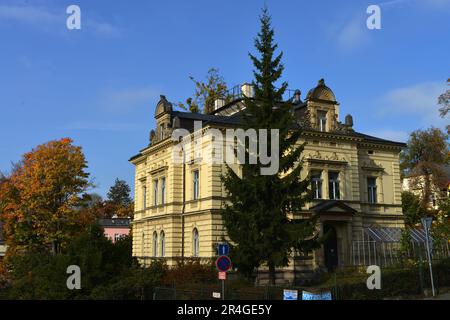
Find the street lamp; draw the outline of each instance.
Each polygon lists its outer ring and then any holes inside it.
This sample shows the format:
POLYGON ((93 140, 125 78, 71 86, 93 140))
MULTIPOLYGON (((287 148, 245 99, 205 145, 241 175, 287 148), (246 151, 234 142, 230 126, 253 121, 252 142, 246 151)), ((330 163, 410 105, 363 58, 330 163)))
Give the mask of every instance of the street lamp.
POLYGON ((429 267, 431 282, 432 289, 432 293, 433 297, 435 296, 435 292, 433 276, 432 270, 431 253, 431 241, 429 233, 433 218, 430 216, 426 216, 422 218, 421 217, 421 221, 425 232, 426 244, 427 254, 429 267))

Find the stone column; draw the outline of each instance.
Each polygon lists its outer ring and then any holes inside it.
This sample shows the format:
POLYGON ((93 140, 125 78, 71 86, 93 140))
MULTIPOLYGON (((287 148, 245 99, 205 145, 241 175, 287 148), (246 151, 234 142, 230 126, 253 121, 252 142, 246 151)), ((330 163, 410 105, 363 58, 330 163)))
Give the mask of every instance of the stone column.
POLYGON ((329 199, 329 192, 328 175, 328 166, 326 165, 323 170, 322 175, 323 179, 322 183, 323 199, 329 199))

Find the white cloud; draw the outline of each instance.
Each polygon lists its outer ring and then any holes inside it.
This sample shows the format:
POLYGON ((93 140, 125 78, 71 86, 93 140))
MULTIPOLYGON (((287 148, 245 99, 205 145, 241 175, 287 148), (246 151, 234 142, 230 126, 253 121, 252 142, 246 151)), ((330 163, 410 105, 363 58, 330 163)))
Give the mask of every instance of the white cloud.
POLYGON ((47 24, 52 24, 65 21, 63 15, 59 16, 55 14, 50 12, 44 8, 31 6, 20 6, 0 5, 0 20, 12 20, 37 26, 41 26, 47 24))
POLYGON ((382 96, 379 102, 380 107, 379 110, 382 116, 402 115, 407 116, 417 117, 419 123, 425 126, 429 126, 431 125, 444 128, 447 121, 449 120, 440 118, 438 110, 439 108, 437 101, 439 95, 443 93, 447 88, 445 82, 427 82, 416 84, 410 86, 392 89, 382 96))
MULTIPOLYGON (((0 22, 3 21, 8 22, 14 21, 22 24, 31 26, 39 30, 52 31, 56 32, 67 31, 66 26, 66 20, 68 16, 64 7, 61 11, 50 10, 49 8, 29 5, 19 6, 21 5, 0 5, 0 22)), ((81 8, 81 32, 85 31, 93 33, 100 36, 116 37, 121 35, 121 30, 115 26, 108 23, 98 21, 91 18, 85 18, 81 8)))
POLYGON ((342 52, 349 52, 354 51, 369 42, 369 35, 367 32, 366 20, 367 16, 365 11, 362 11, 357 14, 352 16, 348 19, 339 16, 331 20, 322 21, 321 25, 326 37, 328 38, 330 42, 335 44, 338 50, 342 52))
POLYGON ((392 0, 388 1, 382 2, 379 5, 383 7, 387 7, 399 5, 420 5, 426 7, 430 9, 436 9, 449 8, 450 6, 450 1, 448 0, 392 0))
POLYGON ((427 82, 413 85, 406 87, 398 88, 390 90, 382 99, 390 112, 397 113, 408 114, 425 115, 430 112, 435 111, 437 112, 438 106, 437 102, 438 96, 446 90, 446 84, 443 82, 427 82))
POLYGON ((368 41, 367 35, 365 32, 367 28, 366 25, 366 17, 357 16, 346 23, 338 32, 336 36, 336 39, 338 46, 341 50, 348 51, 353 50, 360 47, 368 41))

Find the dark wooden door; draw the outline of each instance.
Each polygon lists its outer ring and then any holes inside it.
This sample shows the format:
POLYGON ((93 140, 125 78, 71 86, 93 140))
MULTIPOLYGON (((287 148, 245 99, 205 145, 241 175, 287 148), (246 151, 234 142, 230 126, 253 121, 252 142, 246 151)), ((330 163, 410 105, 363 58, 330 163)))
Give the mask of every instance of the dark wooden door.
POLYGON ((324 233, 327 237, 325 241, 324 246, 325 265, 330 273, 334 271, 338 265, 338 261, 337 236, 335 228, 331 225, 325 224, 324 227, 324 233))

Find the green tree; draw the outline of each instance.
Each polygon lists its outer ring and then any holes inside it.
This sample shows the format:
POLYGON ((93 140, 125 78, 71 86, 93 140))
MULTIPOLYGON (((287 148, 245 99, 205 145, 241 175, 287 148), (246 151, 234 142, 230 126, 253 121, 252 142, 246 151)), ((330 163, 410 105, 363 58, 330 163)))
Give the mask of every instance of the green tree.
POLYGON ((117 205, 121 205, 125 207, 129 206, 132 202, 132 200, 130 196, 130 188, 126 181, 116 178, 114 185, 112 186, 111 187, 107 195, 107 198, 110 203, 117 205))
POLYGON ((426 209, 422 205, 421 200, 420 202, 420 197, 411 192, 405 191, 401 193, 402 205, 402 210, 405 217, 405 224, 410 227, 413 227, 420 222, 421 217, 425 215, 426 209))
MULTIPOLYGON (((444 118, 450 111, 450 89, 447 89, 444 93, 439 96, 438 100, 438 104, 442 106, 439 110, 440 112, 441 117, 444 118)), ((450 133, 450 125, 448 125, 446 126, 447 132, 449 135, 450 133)), ((447 81, 448 85, 450 85, 450 77, 447 81)))
POLYGON ((223 77, 219 74, 219 70, 216 68, 210 68, 207 73, 205 82, 196 80, 193 76, 188 77, 194 82, 195 86, 195 91, 194 96, 187 99, 185 103, 181 102, 177 105, 184 109, 189 109, 191 112, 198 113, 200 112, 200 106, 203 106, 203 113, 208 114, 214 111, 215 103, 216 99, 224 99, 225 101, 229 101, 231 97, 228 94, 228 90, 227 85, 223 77))
POLYGON ((422 206, 426 208, 432 193, 437 192, 442 189, 446 181, 446 177, 443 171, 443 165, 449 164, 449 143, 447 142, 448 136, 438 128, 432 127, 426 130, 417 130, 411 133, 406 147, 402 152, 400 156, 401 160, 400 165, 404 176, 410 178, 410 188, 421 190, 421 196, 422 206))
POLYGON ((96 288, 103 286, 111 286, 122 279, 136 263, 131 254, 132 242, 130 237, 122 238, 114 244, 105 237, 102 228, 95 223, 72 240, 69 246, 56 255, 52 255, 46 250, 38 249, 21 253, 8 258, 6 262, 7 267, 9 271, 10 285, 7 298, 12 299, 89 299, 96 288), (67 275, 66 270, 69 265, 79 265, 81 272, 81 290, 68 290, 66 285, 67 275))
MULTIPOLYGON (((276 90, 275 84, 280 78, 284 67, 281 63, 282 53, 274 58, 274 53, 277 47, 273 40, 274 32, 271 26, 271 18, 265 8, 261 17, 261 28, 255 41, 255 46, 261 57, 249 54, 255 68, 253 85, 254 97, 243 97, 246 108, 243 115, 243 129, 279 129, 279 172, 274 175, 262 175, 260 169, 264 167, 258 157, 258 164, 250 164, 246 163, 242 165, 242 174, 238 175, 228 165, 226 174, 222 177, 228 196, 226 206, 222 214, 227 233, 233 244, 233 258, 240 272, 249 277, 255 269, 264 264, 268 266, 271 284, 275 284, 275 275, 276 267, 286 266, 291 252, 307 252, 317 247, 318 243, 315 233, 316 218, 294 219, 287 218, 289 214, 299 212, 311 194, 307 191, 309 180, 300 180, 301 162, 300 158, 304 147, 298 143, 301 134, 301 130, 292 130, 295 122, 291 103, 283 102, 282 96, 287 87, 287 83, 282 83, 281 88, 276 90)), ((272 141, 268 141, 268 150, 271 150, 272 141)), ((248 160, 249 149, 247 145, 245 149, 248 160)))

